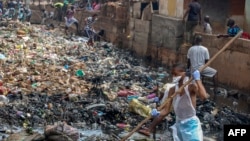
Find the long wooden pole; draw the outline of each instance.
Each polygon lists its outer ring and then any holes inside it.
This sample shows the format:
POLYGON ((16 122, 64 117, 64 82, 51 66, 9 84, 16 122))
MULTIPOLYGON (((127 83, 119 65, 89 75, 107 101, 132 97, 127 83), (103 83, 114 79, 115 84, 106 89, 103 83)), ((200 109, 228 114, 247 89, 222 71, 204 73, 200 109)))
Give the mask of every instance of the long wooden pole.
MULTIPOLYGON (((199 69, 200 73, 201 72, 212 63, 215 59, 231 45, 236 39, 240 37, 243 32, 244 31, 240 31, 239 33, 224 45, 224 47, 219 50, 206 64, 199 69)), ((184 88, 186 86, 192 82, 193 81, 193 77, 191 77, 188 81, 181 86, 172 96, 164 101, 164 103, 158 108, 161 109, 163 108, 167 105, 165 104, 170 104, 168 103, 173 101, 172 100, 178 93, 182 93, 181 92, 184 88)), ((124 137, 121 141, 125 141, 127 139, 135 132, 145 123, 152 118, 151 117, 150 115, 149 117, 148 117, 138 124, 128 135, 124 137)))

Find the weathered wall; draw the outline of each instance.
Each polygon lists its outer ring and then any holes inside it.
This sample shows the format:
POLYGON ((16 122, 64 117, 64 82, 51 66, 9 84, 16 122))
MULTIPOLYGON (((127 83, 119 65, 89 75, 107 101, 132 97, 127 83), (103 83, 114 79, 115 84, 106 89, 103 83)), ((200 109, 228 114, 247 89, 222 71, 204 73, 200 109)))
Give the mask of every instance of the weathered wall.
POLYGON ((129 33, 128 48, 132 50, 140 57, 146 56, 150 40, 151 30, 151 22, 152 16, 150 4, 149 4, 145 7, 143 11, 141 11, 141 2, 140 2, 133 3, 132 8, 132 9, 130 12, 130 18, 128 26, 129 33))
POLYGON ((246 16, 249 8, 248 9, 249 1, 247 0, 208 0, 201 0, 199 1, 202 7, 202 11, 203 15, 209 15, 212 25, 214 33, 221 33, 225 32, 227 19, 230 18, 234 19, 235 20, 237 25, 244 29, 244 31, 250 32, 250 29, 248 29, 245 21, 248 16, 246 16), (244 15, 245 12, 245 17, 244 15))
POLYGON ((149 41, 150 40, 151 26, 151 21, 147 21, 139 19, 132 19, 130 20, 134 20, 134 25, 133 36, 134 34, 132 41, 132 48, 137 54, 138 55, 142 57, 146 55, 147 50, 149 41))
POLYGON ((212 23, 213 28, 213 32, 217 34, 218 33, 224 33, 225 31, 225 29, 226 21, 229 16, 229 0, 201 0, 199 1, 202 7, 202 14, 205 15, 209 15, 212 23))
MULTIPOLYGON (((106 4, 102 6, 102 8, 101 12, 95 12, 99 15, 98 18, 98 22, 97 20, 94 24, 95 31, 96 30, 104 29, 105 31, 105 36, 104 38, 108 41, 118 44, 123 40, 126 35, 126 30, 129 20, 127 19, 128 15, 128 7, 122 6, 110 5, 106 4)), ((89 12, 84 10, 81 10, 76 12, 75 17, 79 22, 79 26, 82 31, 83 27, 84 29, 85 23, 84 19, 89 16, 90 16, 95 13, 93 12, 89 12)), ((41 11, 38 6, 31 5, 30 7, 31 7, 33 14, 31 18, 31 23, 33 23, 40 24, 42 19, 41 15, 42 15, 41 11)), ((51 8, 51 6, 46 6, 47 11, 53 11, 56 9, 51 8)), ((71 28, 75 28, 73 25, 71 28)), ((48 21, 51 22, 56 22, 54 21, 48 21)), ((64 25, 63 23, 60 25, 64 25)), ((48 24, 50 23, 45 23, 48 24)))
POLYGON ((181 19, 168 17, 155 14, 153 14, 152 19, 152 27, 151 40, 151 44, 152 46, 156 46, 160 45, 160 46, 175 50, 181 45, 183 39, 182 36, 184 28, 183 27, 183 23, 181 19))
POLYGON ((184 11, 183 13, 184 0, 159 0, 159 13, 160 15, 173 17, 182 18, 183 16, 184 11))
MULTIPOLYGON (((249 47, 250 42, 249 40, 239 39, 238 38, 229 48, 229 49, 224 52, 220 55, 215 60, 211 65, 211 67, 215 68, 218 72, 219 76, 219 82, 239 89, 250 91, 250 73, 249 75, 250 69, 250 45, 249 47)), ((203 45, 207 47, 210 53, 211 57, 217 53, 230 39, 231 38, 218 38, 215 36, 202 34, 203 38, 203 45)), ((186 62, 186 56, 188 49, 189 48, 181 48, 181 53, 178 59, 184 62, 186 62)))
POLYGON ((246 0, 245 9, 245 25, 244 26, 246 30, 247 28, 247 31, 250 31, 250 25, 249 27, 250 23, 250 1, 248 0, 246 0))

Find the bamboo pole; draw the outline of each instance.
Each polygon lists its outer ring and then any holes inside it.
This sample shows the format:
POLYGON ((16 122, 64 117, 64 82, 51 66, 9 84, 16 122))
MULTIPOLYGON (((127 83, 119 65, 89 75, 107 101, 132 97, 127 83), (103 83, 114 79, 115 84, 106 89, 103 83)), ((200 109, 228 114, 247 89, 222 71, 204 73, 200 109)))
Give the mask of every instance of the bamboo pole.
MULTIPOLYGON (((224 45, 224 47, 219 50, 205 65, 198 70, 201 72, 213 62, 219 55, 223 52, 238 38, 242 35, 243 31, 240 31, 239 33, 224 45)), ((164 108, 167 104, 168 108, 167 106, 168 110, 170 105, 171 106, 172 105, 168 103, 173 101, 171 100, 184 89, 184 87, 191 83, 193 81, 193 77, 192 77, 184 84, 170 97, 164 101, 164 103, 158 108, 160 109, 164 108)), ((151 117, 150 115, 149 117, 148 117, 138 124, 128 135, 121 140, 121 141, 125 141, 127 139, 135 132, 145 123, 152 118, 151 117)))

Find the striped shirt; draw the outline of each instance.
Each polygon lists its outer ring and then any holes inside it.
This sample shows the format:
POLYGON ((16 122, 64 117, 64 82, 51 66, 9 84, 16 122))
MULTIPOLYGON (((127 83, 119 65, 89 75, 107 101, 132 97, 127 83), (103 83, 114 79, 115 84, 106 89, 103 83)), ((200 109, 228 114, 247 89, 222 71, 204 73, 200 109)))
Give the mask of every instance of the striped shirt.
POLYGON ((96 21, 92 18, 94 17, 88 17, 86 23, 85 29, 90 30, 92 29, 92 24, 96 21))

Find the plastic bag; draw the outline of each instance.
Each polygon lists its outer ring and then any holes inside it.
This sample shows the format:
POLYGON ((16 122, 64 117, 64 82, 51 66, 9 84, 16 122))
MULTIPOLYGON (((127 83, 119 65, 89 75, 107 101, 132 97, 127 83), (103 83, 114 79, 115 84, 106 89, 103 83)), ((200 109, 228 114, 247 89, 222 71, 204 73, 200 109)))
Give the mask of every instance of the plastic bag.
POLYGON ((174 141, 184 141, 182 140, 189 141, 203 141, 203 134, 200 122, 197 116, 185 120, 179 121, 177 121, 174 125, 170 127, 172 130, 173 137, 174 141))
POLYGON ((132 99, 129 105, 129 107, 130 111, 131 111, 140 115, 144 117, 147 117, 151 115, 151 111, 152 109, 146 106, 141 103, 136 99, 132 99))

